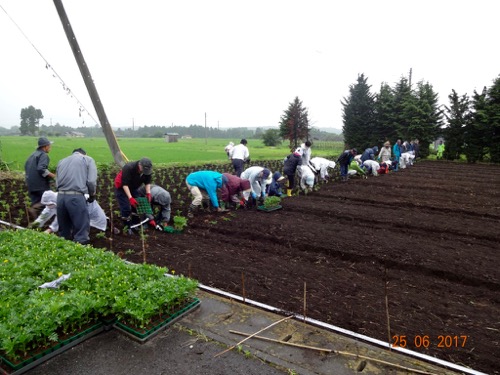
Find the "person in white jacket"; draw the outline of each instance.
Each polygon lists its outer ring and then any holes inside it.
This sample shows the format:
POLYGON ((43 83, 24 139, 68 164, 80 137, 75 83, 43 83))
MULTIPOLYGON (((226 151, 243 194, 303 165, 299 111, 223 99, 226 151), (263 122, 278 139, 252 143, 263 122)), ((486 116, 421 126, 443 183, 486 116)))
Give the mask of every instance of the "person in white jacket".
POLYGON ((363 162, 363 165, 366 169, 367 173, 370 173, 374 176, 378 176, 378 169, 380 169, 380 164, 374 160, 368 159, 363 162))
POLYGON ((307 193, 313 190, 314 183, 315 179, 315 175, 313 171, 309 165, 302 165, 297 169, 299 169, 300 181, 300 188, 306 193, 307 193))
POLYGON ((251 185, 251 196, 256 200, 261 198, 265 198, 267 185, 272 184, 272 175, 269 169, 258 166, 253 166, 248 168, 242 172, 240 178, 249 180, 251 185))
POLYGON ((329 168, 335 169, 336 163, 333 161, 329 160, 325 158, 319 157, 315 157, 310 160, 310 164, 314 167, 317 172, 318 170, 321 180, 325 181, 329 178, 328 169, 329 168))
POLYGON ((231 152, 234 146, 234 143, 233 142, 229 142, 229 144, 224 148, 226 149, 224 149, 227 155, 229 160, 231 159, 231 152))
MULTIPOLYGON (((57 197, 58 193, 48 190, 43 193, 41 203, 46 206, 34 222, 32 226, 41 228, 50 220, 54 217, 54 219, 45 232, 50 233, 54 233, 59 231, 59 226, 57 218, 57 197)), ((90 226, 102 231, 105 231, 107 227, 107 218, 104 212, 95 199, 92 203, 87 203, 87 207, 90 217, 90 226)), ((88 195, 86 197, 88 200, 88 195)))
POLYGON ((249 151, 247 147, 247 139, 242 139, 239 144, 233 147, 230 151, 229 155, 233 165, 235 172, 235 176, 241 177, 241 173, 243 172, 243 167, 245 162, 250 162, 250 156, 249 151))
POLYGON ((302 165, 307 166, 309 163, 311 159, 311 152, 312 154, 311 148, 312 144, 310 141, 306 141, 306 142, 301 144, 300 148, 302 149, 302 165))

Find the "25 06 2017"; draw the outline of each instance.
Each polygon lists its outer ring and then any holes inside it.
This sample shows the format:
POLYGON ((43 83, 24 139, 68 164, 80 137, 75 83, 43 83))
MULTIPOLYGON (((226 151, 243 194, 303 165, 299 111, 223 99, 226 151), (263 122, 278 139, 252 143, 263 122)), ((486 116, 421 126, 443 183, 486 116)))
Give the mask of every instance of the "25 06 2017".
POLYGON ((405 335, 393 335, 392 340, 391 347, 400 347, 404 348, 408 347, 409 343, 418 348, 427 348, 431 346, 435 346, 438 348, 452 348, 465 347, 468 339, 468 335, 439 335, 436 337, 432 337, 429 335, 416 335, 412 337, 405 335))

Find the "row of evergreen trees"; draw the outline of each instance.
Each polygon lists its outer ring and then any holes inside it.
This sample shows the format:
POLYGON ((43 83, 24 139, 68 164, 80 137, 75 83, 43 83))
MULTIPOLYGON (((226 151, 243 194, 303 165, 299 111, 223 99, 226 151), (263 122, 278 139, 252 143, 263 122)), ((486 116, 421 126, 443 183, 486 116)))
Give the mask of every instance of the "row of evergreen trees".
POLYGON ((362 74, 358 76, 357 82, 349 87, 349 97, 342 99, 343 111, 343 134, 347 146, 361 149, 381 145, 388 139, 392 144, 398 139, 410 141, 416 139, 420 141, 420 152, 422 157, 429 155, 429 144, 438 137, 444 137, 446 146, 444 156, 448 160, 458 159, 464 154, 469 162, 483 161, 500 162, 500 77, 496 78, 490 88, 485 87, 480 95, 475 91, 471 100, 466 94, 460 96, 453 90, 449 96, 450 106, 442 106, 438 105, 438 96, 428 82, 419 81, 414 87, 411 83, 411 70, 409 78, 403 77, 392 87, 385 83, 381 85, 380 91, 376 94, 371 93, 366 77, 362 74))

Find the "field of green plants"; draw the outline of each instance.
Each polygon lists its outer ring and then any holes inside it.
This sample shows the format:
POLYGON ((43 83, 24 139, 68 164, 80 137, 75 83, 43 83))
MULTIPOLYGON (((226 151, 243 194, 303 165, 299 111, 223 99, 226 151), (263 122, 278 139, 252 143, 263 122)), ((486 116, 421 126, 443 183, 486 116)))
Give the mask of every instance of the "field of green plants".
MULTIPOLYGON (((145 156, 149 157, 155 165, 170 165, 174 164, 191 165, 210 163, 227 163, 227 157, 224 151, 225 146, 232 140, 236 145, 241 140, 215 139, 181 139, 177 142, 168 143, 158 138, 119 138, 118 142, 123 152, 129 160, 137 160, 145 156)), ((105 138, 88 138, 56 137, 49 140, 54 141, 50 154, 51 164, 49 169, 55 169, 57 162, 71 153, 73 149, 81 147, 98 163, 112 163, 113 159, 105 138)), ((16 136, 1 136, 0 141, 1 145, 0 152, 0 159, 7 163, 10 170, 23 170, 26 159, 36 149, 38 137, 16 136)), ((265 147, 261 140, 248 139, 251 160, 263 160, 282 159, 290 152, 287 141, 276 147, 265 147)), ((343 146, 342 142, 318 142, 317 146, 313 145, 314 156, 337 156, 341 153, 343 146)))

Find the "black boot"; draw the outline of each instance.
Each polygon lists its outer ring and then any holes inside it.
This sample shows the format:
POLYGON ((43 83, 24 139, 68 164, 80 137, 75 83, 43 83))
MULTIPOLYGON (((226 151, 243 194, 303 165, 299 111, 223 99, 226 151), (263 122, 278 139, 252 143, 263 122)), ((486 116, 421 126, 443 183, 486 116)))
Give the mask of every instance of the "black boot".
POLYGON ((193 218, 196 211, 198 211, 199 208, 200 207, 192 204, 191 203, 188 209, 188 215, 187 213, 188 218, 193 218))

